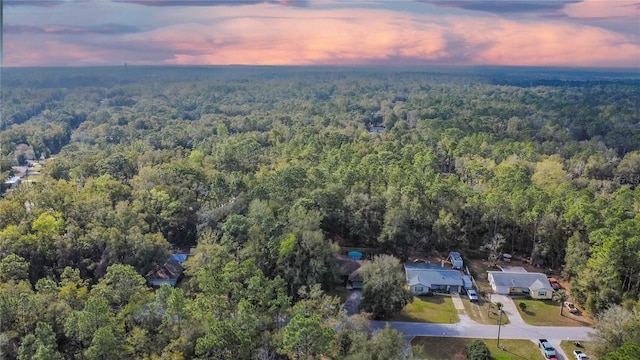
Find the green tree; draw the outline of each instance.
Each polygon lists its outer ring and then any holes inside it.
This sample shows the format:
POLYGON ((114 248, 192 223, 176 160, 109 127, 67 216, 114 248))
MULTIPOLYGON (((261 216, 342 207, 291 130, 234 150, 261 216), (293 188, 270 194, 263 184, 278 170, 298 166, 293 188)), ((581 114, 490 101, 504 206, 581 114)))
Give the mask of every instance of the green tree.
POLYGON ((283 339, 279 349, 279 353, 288 355, 290 359, 307 359, 311 358, 315 359, 329 351, 333 338, 334 330, 323 324, 320 318, 316 315, 312 315, 308 317, 301 314, 296 314, 283 330, 283 339))
POLYGON ((92 295, 105 299, 113 306, 120 308, 130 303, 145 299, 149 294, 145 278, 139 275, 131 265, 115 264, 108 268, 105 277, 99 281, 97 285, 92 290, 92 295))
POLYGON ((63 360, 62 356, 58 351, 57 346, 56 335, 50 325, 46 323, 38 322, 35 332, 35 336, 31 335, 27 335, 23 341, 23 344, 19 350, 18 359, 21 360, 63 360))
POLYGON ((217 359, 221 360, 228 359, 239 359, 248 358, 251 350, 251 340, 237 321, 231 320, 213 321, 206 334, 197 340, 195 350, 199 359, 217 359))
POLYGON ((622 347, 625 343, 640 344, 640 311, 637 309, 626 309, 618 305, 614 305, 597 315, 594 327, 594 331, 591 335, 591 338, 594 343, 594 354, 599 357, 616 351, 622 347))
POLYGON ((0 260, 0 281, 5 282, 12 280, 17 282, 23 280, 28 280, 29 276, 29 263, 22 257, 18 255, 14 254, 9 254, 0 260))
POLYGON ((614 351, 609 353, 602 357, 599 357, 599 359, 606 360, 636 360, 640 351, 640 343, 627 343, 614 351))
POLYGON ((113 328, 110 326, 105 326, 98 329, 95 333, 91 342, 91 344, 84 352, 84 354, 88 360, 113 360, 120 359, 122 355, 120 351, 121 345, 120 341, 114 332, 113 328))
POLYGON ((382 331, 376 333, 371 340, 371 345, 368 347, 370 356, 369 359, 376 360, 383 360, 387 359, 392 360, 401 360, 406 358, 405 351, 407 345, 402 333, 401 333, 394 329, 391 329, 388 323, 382 331))
POLYGON ((363 279, 363 300, 361 305, 366 311, 370 311, 377 317, 385 317, 401 310, 413 299, 411 293, 405 288, 406 280, 400 266, 399 260, 393 256, 387 255, 381 255, 376 257, 373 261, 363 264, 361 272, 363 279))
POLYGON ((561 315, 562 317, 563 313, 564 304, 568 297, 565 290, 561 289, 554 292, 553 297, 552 296, 553 301, 559 302, 560 306, 560 317, 561 315))

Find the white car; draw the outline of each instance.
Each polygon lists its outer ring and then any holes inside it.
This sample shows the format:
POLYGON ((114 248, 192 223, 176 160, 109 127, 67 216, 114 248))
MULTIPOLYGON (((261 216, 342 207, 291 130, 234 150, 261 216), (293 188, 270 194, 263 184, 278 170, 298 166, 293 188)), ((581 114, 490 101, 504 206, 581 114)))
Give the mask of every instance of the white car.
POLYGON ((470 288, 467 292, 468 297, 471 302, 478 302, 478 296, 475 290, 471 289, 470 288))
POLYGON ((578 350, 575 350, 574 349, 573 354, 576 360, 589 360, 589 359, 582 351, 578 350))

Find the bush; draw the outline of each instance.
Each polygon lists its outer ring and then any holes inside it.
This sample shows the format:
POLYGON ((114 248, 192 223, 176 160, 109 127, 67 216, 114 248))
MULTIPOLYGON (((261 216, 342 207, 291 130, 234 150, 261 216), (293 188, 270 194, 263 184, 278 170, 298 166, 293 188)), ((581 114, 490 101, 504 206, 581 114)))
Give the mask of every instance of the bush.
POLYGON ((488 348, 485 343, 481 340, 475 340, 469 345, 468 350, 468 356, 469 360, 491 360, 490 352, 488 348))
POLYGON ((490 352, 486 344, 481 340, 475 340, 469 344, 468 351, 468 360, 491 360, 490 352))
POLYGON ((523 302, 520 302, 519 305, 520 310, 523 312, 525 312, 527 307, 527 304, 523 302))

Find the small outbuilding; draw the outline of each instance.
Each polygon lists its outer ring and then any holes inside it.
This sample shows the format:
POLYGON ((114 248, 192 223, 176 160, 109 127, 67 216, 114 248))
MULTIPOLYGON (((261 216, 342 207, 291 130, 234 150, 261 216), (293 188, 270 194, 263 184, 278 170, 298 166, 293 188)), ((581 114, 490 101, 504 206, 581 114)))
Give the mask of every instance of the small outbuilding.
POLYGON ((456 269, 462 269, 464 265, 463 260, 459 252, 450 252, 447 258, 447 260, 451 262, 453 268, 456 269))

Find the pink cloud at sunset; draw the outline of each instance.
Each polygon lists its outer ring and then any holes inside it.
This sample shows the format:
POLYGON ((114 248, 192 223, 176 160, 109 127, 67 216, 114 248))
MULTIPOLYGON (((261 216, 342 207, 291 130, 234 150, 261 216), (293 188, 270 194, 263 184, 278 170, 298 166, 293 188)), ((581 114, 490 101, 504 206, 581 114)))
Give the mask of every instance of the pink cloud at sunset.
POLYGON ((31 17, 23 13, 8 22, 10 31, 5 36, 5 65, 13 66, 121 64, 124 58, 131 64, 221 65, 230 64, 267 65, 490 65, 609 67, 640 67, 640 44, 632 20, 640 11, 638 2, 617 0, 613 6, 603 7, 602 1, 587 0, 582 2, 569 2, 563 5, 564 16, 543 16, 538 13, 502 16, 496 9, 495 13, 419 3, 343 3, 306 1, 304 7, 295 1, 253 1, 241 6, 224 6, 224 2, 209 6, 177 6, 175 1, 156 1, 154 6, 139 5, 138 1, 94 5, 105 7, 104 20, 96 24, 66 23, 63 15, 47 24, 30 24, 31 17), (598 14, 607 18, 607 27, 571 20, 594 17, 598 14), (617 31, 610 26, 618 17, 626 20, 615 25, 623 30, 617 31), (126 17, 116 12, 118 6, 129 9, 126 17))

